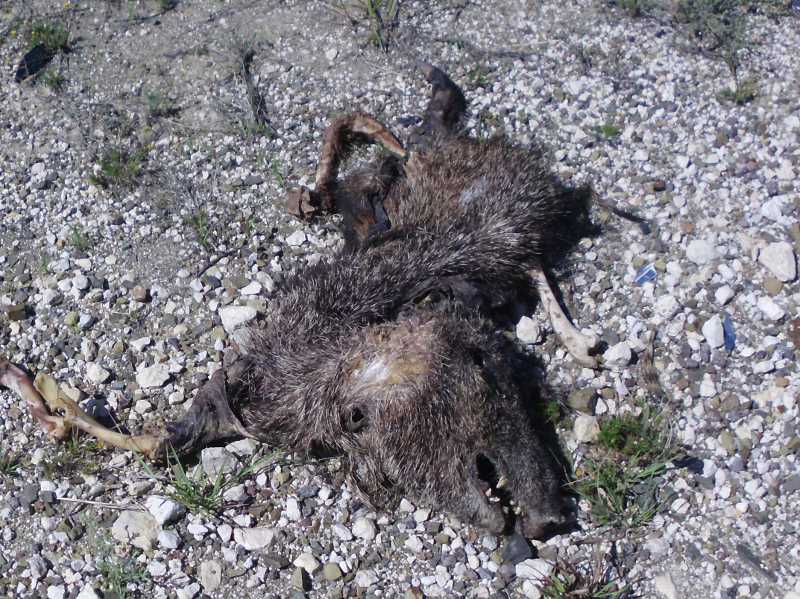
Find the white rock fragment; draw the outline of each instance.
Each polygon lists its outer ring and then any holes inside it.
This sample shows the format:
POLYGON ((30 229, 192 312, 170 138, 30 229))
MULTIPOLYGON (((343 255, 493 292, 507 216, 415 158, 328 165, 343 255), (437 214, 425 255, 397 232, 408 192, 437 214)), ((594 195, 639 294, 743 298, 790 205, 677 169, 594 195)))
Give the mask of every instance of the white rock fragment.
POLYGON ((222 474, 226 474, 230 472, 235 468, 237 461, 235 457, 224 448, 218 447, 210 447, 201 450, 201 462, 203 470, 210 480, 214 481, 222 474))
POLYGON ((686 252, 687 258, 694 263, 698 265, 704 265, 714 260, 717 256, 717 251, 715 245, 711 242, 702 238, 701 240, 692 240, 688 245, 686 252))
POLYGON ((600 430, 597 418, 594 416, 581 414, 576 417, 574 422, 573 433, 577 441, 583 443, 590 443, 596 441, 599 435, 600 430))
POLYGON ((83 587, 76 597, 76 599, 101 599, 100 595, 97 592, 93 586, 89 584, 83 587))
POLYGON ((288 519, 292 521, 298 521, 302 519, 302 514, 297 499, 293 497, 289 497, 287 500, 285 513, 288 519))
POLYGON ((542 559, 528 559, 517 564, 515 568, 516 576, 521 579, 525 580, 529 580, 540 583, 544 583, 553 571, 554 567, 553 563, 542 559))
POLYGON ((158 546, 164 549, 177 549, 181 543, 181 539, 178 533, 173 530, 161 530, 158 535, 158 546))
POLYGON ((200 593, 201 589, 200 585, 195 582, 183 587, 176 590, 176 595, 178 599, 193 599, 200 593))
POLYGON ((286 243, 290 246, 294 247, 298 247, 304 244, 307 240, 306 234, 302 231, 296 231, 289 235, 286 239, 286 243))
POLYGON ((151 344, 152 340, 150 336, 145 336, 130 342, 131 347, 135 349, 136 351, 141 352, 148 346, 151 344))
POLYGON ((136 375, 136 381, 140 388, 144 389, 153 388, 160 388, 169 380, 170 376, 169 370, 167 365, 163 363, 158 363, 142 369, 136 375))
POLYGON ((88 365, 86 373, 88 379, 95 384, 101 384, 107 381, 111 377, 110 372, 95 362, 93 362, 88 365))
POLYGON ((256 281, 251 281, 249 284, 239 290, 240 294, 245 295, 252 296, 257 295, 261 292, 262 288, 261 284, 256 281))
POLYGON ((656 301, 654 306, 655 312, 662 320, 668 320, 674 317, 680 309, 680 305, 677 299, 671 295, 665 295, 659 297, 656 301))
POLYGON ((355 583, 357 587, 364 588, 368 588, 375 584, 377 584, 379 581, 378 577, 373 570, 361 570, 356 574, 355 579, 355 583))
POLYGON ((275 535, 275 529, 268 527, 259 527, 244 529, 238 528, 234 530, 234 540, 246 550, 253 551, 269 547, 273 542, 275 535))
POLYGON ((734 292, 732 288, 727 285, 723 285, 716 290, 715 295, 715 299, 718 305, 723 306, 727 304, 734 296, 734 292))
POLYGON ((719 315, 714 315, 703 324, 702 329, 702 333, 710 347, 715 349, 722 346, 724 343, 724 331, 722 321, 719 315))
POLYGON ((219 313, 224 329, 228 334, 232 334, 237 329, 255 319, 257 315, 257 310, 251 306, 227 306, 219 309, 219 313))
POLYGON ((415 553, 418 553, 422 551, 424 547, 424 543, 418 536, 414 535, 410 535, 406 540, 404 544, 406 548, 410 550, 415 553))
POLYGON ((796 257, 792 246, 786 242, 776 242, 770 244, 759 252, 758 261, 761 265, 768 269, 775 277, 784 282, 789 282, 794 280, 797 275, 796 257))
POLYGON ((353 535, 350 530, 345 525, 340 523, 333 524, 332 530, 335 536, 339 539, 343 541, 350 541, 353 539, 353 535))
POLYGON ((178 520, 184 515, 186 511, 183 505, 167 497, 156 495, 152 495, 145 500, 145 506, 158 523, 162 525, 174 522, 178 520))
POLYGON ((541 338, 541 333, 539 323, 527 316, 523 316, 516 325, 516 336, 521 342, 529 345, 534 344, 539 342, 541 338))
POLYGON ((65 595, 65 585, 52 585, 47 588, 47 599, 64 599, 65 595))
POLYGON ((200 563, 199 574, 199 581, 206 593, 212 593, 221 586, 222 567, 220 562, 216 560, 208 560, 200 563))
POLYGON ((143 550, 148 550, 152 548, 157 540, 160 529, 159 524, 153 516, 147 512, 127 510, 122 512, 112 526, 111 531, 112 536, 119 542, 130 544, 143 550))
POLYGON ((360 517, 355 520, 352 527, 352 532, 355 537, 369 541, 373 540, 376 535, 376 526, 372 520, 364 517, 360 517))
POLYGON ((785 311, 779 306, 768 296, 763 296, 758 299, 757 304, 758 307, 767 318, 773 321, 778 321, 785 315, 785 311))
POLYGON ((310 575, 314 575, 315 572, 320 569, 321 565, 319 561, 310 553, 306 552, 301 554, 294 560, 293 565, 306 571, 310 575))
POLYGON ((671 577, 667 572, 659 575, 655 576, 654 581, 655 588, 657 592, 662 594, 667 599, 678 599, 677 591, 671 577))
POLYGON ((624 340, 612 346, 605 351, 603 355, 603 361, 606 366, 611 367, 624 367, 628 365, 632 358, 632 352, 630 347, 624 340))
POLYGON ((716 386, 714 381, 710 374, 706 373, 704 375, 699 388, 700 395, 707 398, 714 397, 717 392, 716 386))

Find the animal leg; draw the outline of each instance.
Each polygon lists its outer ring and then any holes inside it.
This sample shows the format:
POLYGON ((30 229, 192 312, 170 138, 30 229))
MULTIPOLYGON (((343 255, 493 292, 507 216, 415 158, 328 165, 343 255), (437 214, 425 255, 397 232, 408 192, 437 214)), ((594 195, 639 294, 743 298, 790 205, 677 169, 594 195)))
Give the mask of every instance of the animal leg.
POLYGON ((466 111, 467 103, 462 91, 443 71, 433 65, 422 63, 420 67, 426 79, 431 85, 431 96, 425 111, 423 121, 411 136, 410 144, 420 149, 427 145, 432 135, 456 135, 460 124, 466 111))
POLYGON ((549 280, 543 269, 539 267, 529 272, 553 328, 571 355, 582 365, 593 368, 599 367, 599 358, 591 353, 596 347, 598 343, 597 337, 584 335, 570 322, 560 305, 554 293, 549 280))
POLYGON ((74 426, 111 446, 142 453, 152 459, 162 440, 158 435, 140 435, 134 436, 118 433, 102 425, 86 413, 76 402, 59 391, 57 383, 51 377, 41 374, 32 382, 22 370, 6 361, 0 361, 0 384, 12 390, 25 401, 34 419, 38 421, 49 436, 62 440, 74 426), (61 416, 51 413, 61 411, 61 416))
POLYGON ((114 431, 96 421, 73 400, 60 391, 55 379, 40 373, 33 382, 22 370, 6 361, 0 361, 0 384, 13 391, 25 401, 32 415, 50 436, 60 440, 64 438, 74 426, 110 446, 139 453, 151 460, 163 459, 169 448, 179 454, 188 454, 217 440, 237 437, 250 436, 234 414, 229 402, 231 398, 237 396, 242 388, 240 381, 245 363, 232 366, 228 373, 232 385, 226 385, 226 372, 220 368, 199 391, 189 411, 178 422, 167 425, 165 432, 156 434, 128 435, 114 431))
POLYGON ((405 160, 407 153, 400 141, 381 123, 374 118, 363 113, 355 113, 335 119, 326 129, 323 138, 323 145, 315 179, 315 191, 302 187, 288 191, 287 202, 289 212, 298 217, 307 219, 321 212, 334 212, 336 208, 333 192, 335 188, 339 167, 355 144, 377 144, 395 156, 405 160))

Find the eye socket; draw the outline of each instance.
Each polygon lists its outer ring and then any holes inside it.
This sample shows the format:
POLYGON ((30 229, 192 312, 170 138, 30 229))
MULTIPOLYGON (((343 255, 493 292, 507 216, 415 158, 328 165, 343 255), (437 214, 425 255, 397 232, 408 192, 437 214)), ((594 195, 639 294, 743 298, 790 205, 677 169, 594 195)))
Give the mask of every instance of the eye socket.
POLYGON ((360 407, 356 406, 356 407, 351 408, 345 422, 345 426, 346 430, 353 433, 358 432, 364 428, 368 422, 365 414, 360 407))

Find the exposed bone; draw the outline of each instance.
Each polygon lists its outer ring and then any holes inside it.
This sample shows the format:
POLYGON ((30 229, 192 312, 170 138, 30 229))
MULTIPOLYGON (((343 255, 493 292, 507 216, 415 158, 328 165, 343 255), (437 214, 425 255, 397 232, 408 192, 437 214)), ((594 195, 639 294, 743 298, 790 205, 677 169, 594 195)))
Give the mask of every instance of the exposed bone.
POLYGON ((594 336, 588 336, 583 334, 571 323, 558 302, 547 276, 542 268, 536 268, 529 272, 553 328, 569 352, 580 364, 592 368, 600 367, 598 357, 589 353, 598 345, 598 339, 594 336))
POLYGON ((367 144, 376 143, 392 154, 402 159, 407 158, 407 153, 402 144, 389 129, 373 117, 363 113, 354 113, 337 118, 326 128, 323 138, 323 144, 315 178, 315 191, 303 187, 288 191, 287 202, 289 213, 302 218, 308 218, 320 212, 332 212, 336 208, 332 191, 335 186, 339 168, 354 144, 358 143, 367 144))
POLYGON ((12 390, 25 401, 33 416, 49 435, 57 439, 62 439, 75 427, 93 436, 110 446, 141 453, 150 459, 154 458, 163 441, 161 436, 148 434, 132 436, 115 432, 99 423, 85 412, 76 402, 61 392, 55 380, 48 376, 41 374, 37 376, 34 382, 20 369, 3 359, 0 363, 0 384, 12 390), (50 412, 63 411, 63 416, 54 415, 50 412))

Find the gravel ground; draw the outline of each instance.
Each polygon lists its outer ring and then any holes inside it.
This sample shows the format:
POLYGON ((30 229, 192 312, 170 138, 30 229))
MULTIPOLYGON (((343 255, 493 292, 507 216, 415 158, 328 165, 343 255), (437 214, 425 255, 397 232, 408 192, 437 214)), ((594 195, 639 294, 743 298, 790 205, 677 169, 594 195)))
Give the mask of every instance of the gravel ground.
POLYGON ((544 363, 547 382, 571 398, 576 390, 595 390, 598 404, 585 415, 563 419, 559 433, 565 449, 579 468, 601 419, 629 411, 650 392, 638 383, 649 332, 656 333, 654 361, 674 437, 685 456, 661 475, 660 513, 639 528, 594 525, 581 501, 580 530, 528 545, 489 536, 406 500, 390 513, 372 512, 344 484, 338 461, 279 454, 249 441, 204 451, 196 468, 207 473, 230 470, 221 513, 213 517, 166 499, 176 489, 167 472, 77 438, 58 446, 47 440, 12 394, 0 391, 0 591, 13 597, 350 597, 540 597, 538 569, 556 560, 581 568, 597 561, 643 597, 800 597, 800 491, 797 352, 800 347, 796 261, 800 245, 800 100, 796 50, 800 45, 797 17, 750 17, 755 51, 744 61, 743 77, 757 77, 757 97, 743 106, 719 99, 731 78, 723 62, 698 51, 685 32, 662 17, 635 19, 600 2, 406 2, 387 54, 370 45, 366 23, 352 24, 324 2, 197 0, 158 14, 166 2, 9 2, 0 7, 4 82, 0 89, 0 347, 6 359, 46 373, 135 431, 181 413, 231 347, 232 320, 256 319, 280 291, 286 277, 335 252, 342 242, 333 218, 305 226, 284 213, 285 188, 311 180, 323 128, 333 115, 356 108, 373 113, 403 137, 423 110, 428 90, 412 66, 419 57, 441 66, 466 90, 474 134, 502 131, 523 144, 535 135, 550 148, 557 173, 566 181, 592 184, 601 197, 642 214, 656 225, 650 236, 622 220, 608 220, 599 236, 582 241, 561 287, 577 321, 609 343, 612 370, 582 370, 558 345, 541 313, 517 329, 544 363), (68 23, 72 44, 36 82, 13 83, 13 73, 26 48, 26 19, 68 23), (242 48, 254 50, 251 72, 268 121, 255 124, 240 70, 242 48), (114 173, 102 161, 114 148, 133 158, 114 173), (639 285, 634 280, 651 263, 656 278, 639 285), (254 473, 240 472, 258 456, 264 457, 254 473))

